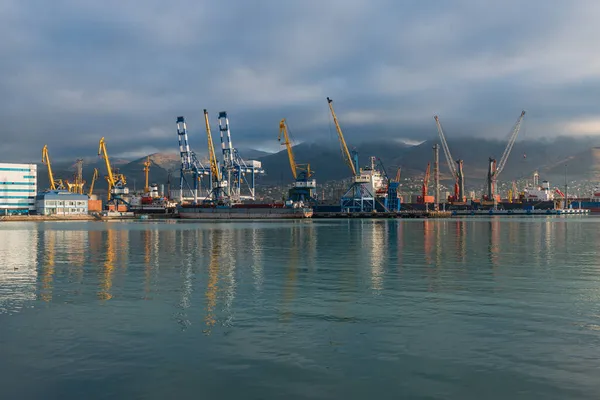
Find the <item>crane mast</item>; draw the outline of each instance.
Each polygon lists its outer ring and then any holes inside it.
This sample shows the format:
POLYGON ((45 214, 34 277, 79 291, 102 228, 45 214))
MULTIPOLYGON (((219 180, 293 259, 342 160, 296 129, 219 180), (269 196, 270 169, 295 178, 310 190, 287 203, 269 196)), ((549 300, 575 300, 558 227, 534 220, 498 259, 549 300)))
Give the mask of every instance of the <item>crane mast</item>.
POLYGON ((340 143, 344 160, 351 170, 354 177, 358 174, 357 168, 354 163, 351 155, 349 151, 346 143, 341 129, 337 118, 332 105, 333 100, 327 97, 327 99, 331 114, 332 115, 340 143))
POLYGON ((428 188, 430 177, 430 163, 428 163, 423 181, 422 187, 422 191, 421 189, 423 200, 428 194, 428 188))
POLYGON ((145 180, 144 193, 148 193, 150 192, 149 181, 149 172, 151 164, 149 156, 148 155, 146 161, 143 162, 144 168, 145 180))

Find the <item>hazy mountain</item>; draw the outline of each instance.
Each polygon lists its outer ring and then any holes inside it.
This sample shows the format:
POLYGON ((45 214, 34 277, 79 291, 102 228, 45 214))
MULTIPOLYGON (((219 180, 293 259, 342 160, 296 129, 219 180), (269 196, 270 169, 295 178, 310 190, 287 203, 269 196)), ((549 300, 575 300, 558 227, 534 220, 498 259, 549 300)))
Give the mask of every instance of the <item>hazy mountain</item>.
POLYGON ((568 178, 600 182, 600 147, 593 147, 576 154, 563 158, 554 163, 546 166, 539 171, 541 175, 549 179, 563 181, 566 172, 568 178))

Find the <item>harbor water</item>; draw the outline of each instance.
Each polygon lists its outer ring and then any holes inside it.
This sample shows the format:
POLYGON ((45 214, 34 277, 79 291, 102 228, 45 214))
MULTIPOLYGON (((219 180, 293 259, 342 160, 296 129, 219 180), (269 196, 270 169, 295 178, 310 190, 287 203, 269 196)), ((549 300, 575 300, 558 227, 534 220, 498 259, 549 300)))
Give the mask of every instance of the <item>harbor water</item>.
POLYGON ((600 231, 597 217, 486 217, 433 220, 355 220, 212 222, 139 221, 123 222, 9 222, 0 224, 0 388, 3 399, 178 399, 182 398, 229 399, 598 399, 600 390, 600 264, 598 257, 600 231))

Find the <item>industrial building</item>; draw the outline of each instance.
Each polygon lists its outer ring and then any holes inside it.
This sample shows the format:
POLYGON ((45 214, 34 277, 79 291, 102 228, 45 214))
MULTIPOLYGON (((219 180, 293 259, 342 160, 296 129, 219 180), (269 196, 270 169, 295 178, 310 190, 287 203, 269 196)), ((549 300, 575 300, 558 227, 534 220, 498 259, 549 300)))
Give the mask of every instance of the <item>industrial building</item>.
POLYGON ((88 214, 88 195, 72 193, 65 190, 57 190, 39 193, 36 197, 36 204, 37 214, 42 215, 83 215, 88 214))
POLYGON ((22 164, 0 163, 0 214, 4 215, 11 214, 27 214, 34 213, 35 209, 35 203, 37 175, 37 168, 36 164, 22 164))

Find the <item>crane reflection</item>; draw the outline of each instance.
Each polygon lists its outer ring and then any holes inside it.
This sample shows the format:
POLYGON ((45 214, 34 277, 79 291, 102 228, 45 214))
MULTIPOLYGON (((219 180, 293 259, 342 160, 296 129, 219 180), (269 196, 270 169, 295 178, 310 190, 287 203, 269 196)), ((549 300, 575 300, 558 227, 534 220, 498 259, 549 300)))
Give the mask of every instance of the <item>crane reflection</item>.
POLYGON ((211 231, 210 238, 210 246, 211 246, 209 259, 207 288, 205 292, 206 302, 206 314, 205 319, 206 328, 204 331, 205 334, 210 334, 212 329, 216 322, 216 318, 214 312, 217 302, 217 296, 219 280, 219 255, 221 248, 221 246, 219 242, 221 237, 221 231, 216 229, 211 231))
POLYGON ((44 239, 44 253, 45 255, 44 264, 41 270, 41 287, 40 296, 43 301, 50 302, 53 296, 53 282, 55 271, 55 260, 56 250, 55 248, 56 232, 51 230, 46 230, 43 235, 44 239))

